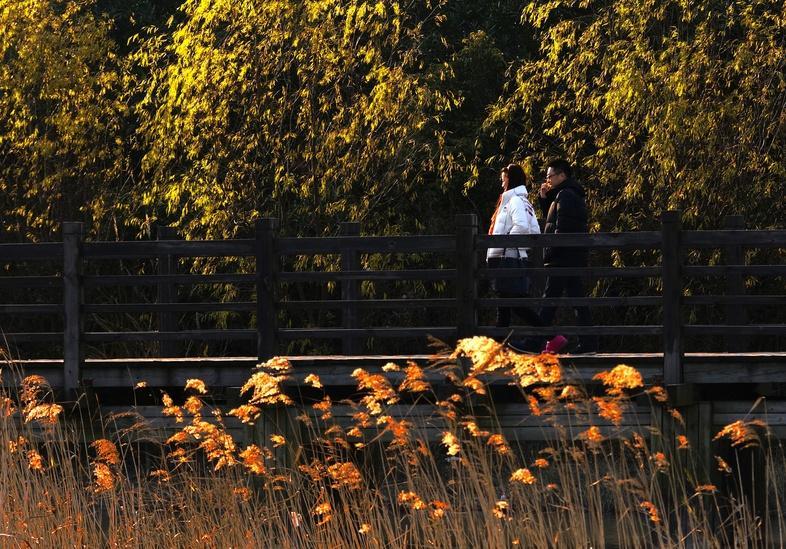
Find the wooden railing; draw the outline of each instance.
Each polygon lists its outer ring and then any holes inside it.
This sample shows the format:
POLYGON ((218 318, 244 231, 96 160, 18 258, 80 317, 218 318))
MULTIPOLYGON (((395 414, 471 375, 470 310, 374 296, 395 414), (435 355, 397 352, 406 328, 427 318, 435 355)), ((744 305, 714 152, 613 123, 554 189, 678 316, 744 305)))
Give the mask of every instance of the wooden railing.
MULTIPOLYGON (((60 290, 61 299, 43 303, 21 303, 8 296, 0 306, 0 327, 12 350, 23 344, 61 342, 66 389, 77 388, 86 344, 158 341, 161 356, 172 356, 182 352, 177 343, 194 340, 255 341, 259 360, 278 354, 284 342, 301 339, 340 339, 343 354, 359 354, 367 338, 424 338, 432 336, 446 340, 480 334, 503 338, 510 330, 481 324, 479 312, 501 306, 661 307, 660 322, 631 325, 622 323, 587 326, 560 326, 558 332, 567 335, 646 335, 662 338, 665 382, 681 383, 685 336, 723 335, 731 338, 727 350, 744 350, 745 335, 786 335, 786 324, 749 324, 746 307, 786 305, 786 290, 766 295, 746 295, 745 276, 767 277, 776 281, 786 278, 786 264, 745 265, 745 250, 753 248, 786 248, 786 230, 745 231, 739 218, 730 218, 724 231, 682 231, 679 212, 664 213, 660 232, 492 236, 479 233, 475 215, 457 215, 455 234, 419 236, 361 236, 358 223, 342 223, 340 236, 305 238, 279 236, 277 219, 263 218, 257 224, 255 238, 226 241, 179 241, 171 230, 161 229, 155 241, 85 242, 81 223, 64 223, 62 243, 0 244, 0 264, 8 270, 40 261, 54 265, 52 274, 0 276, 0 292, 6 295, 33 288, 60 290), (565 274, 591 279, 647 279, 657 293, 581 298, 521 298, 501 299, 480 296, 481 280, 526 274, 535 278, 565 274), (653 265, 552 268, 535 265, 526 269, 488 269, 483 258, 488 247, 529 247, 536 250, 546 246, 632 251, 649 254, 653 265), (426 311, 438 308, 454 312, 454 321, 432 326, 364 326, 361 313, 369 310, 426 311), (361 282, 412 281, 452 283, 454 292, 448 296, 363 298, 361 282), (178 329, 177 313, 219 311, 254 314, 257 326, 226 329, 178 329), (362 254, 435 254, 449 258, 438 268, 363 270, 362 254), (228 284, 249 288, 249 299, 224 302, 178 302, 177 286, 228 284), (85 317, 111 313, 130 314, 147 313, 157 316, 156 330, 85 330, 85 317), (178 258, 244 258, 254 268, 232 273, 178 272, 178 258), (155 287, 155 297, 147 302, 119 303, 94 303, 84 293, 102 287, 155 287), (281 312, 338 310, 341 326, 298 327, 281 325, 281 312), (292 299, 294 294, 282 295, 281 287, 301 283, 336 284, 340 299, 292 299), (94 274, 87 266, 113 260, 146 260, 156 267, 155 273, 94 274), (284 257, 336 255, 335 270, 307 271, 282 269, 284 257), (27 315, 41 318, 62 315, 62 331, 8 331, 16 318, 27 315), (725 306, 725 323, 698 324, 683 321, 684 306, 725 306), (724 294, 686 295, 686 281, 691 277, 725 277, 724 294), (686 262, 686 253, 702 249, 722 250, 724 264, 693 265, 686 262)), ((517 334, 546 336, 555 333, 555 328, 516 327, 517 334)))

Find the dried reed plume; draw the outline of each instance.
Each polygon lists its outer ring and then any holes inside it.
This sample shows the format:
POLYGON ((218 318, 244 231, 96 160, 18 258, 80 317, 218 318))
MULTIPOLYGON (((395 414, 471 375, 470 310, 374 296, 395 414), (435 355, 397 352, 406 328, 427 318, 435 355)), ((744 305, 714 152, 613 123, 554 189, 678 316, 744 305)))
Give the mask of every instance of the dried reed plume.
POLYGON ((281 357, 263 363, 241 389, 248 401, 228 410, 212 404, 210 388, 200 379, 187 379, 183 403, 161 392, 165 431, 157 431, 131 413, 115 414, 98 428, 92 419, 79 426, 79 413, 68 414, 52 399, 49 384, 40 376, 25 376, 16 393, 5 392, 0 403, 2 494, 3 544, 67 546, 236 547, 277 546, 598 547, 613 543, 624 547, 761 546, 784 539, 783 487, 784 457, 765 422, 759 416, 739 418, 718 430, 711 448, 686 431, 684 414, 670 406, 663 387, 648 387, 637 369, 623 364, 594 376, 594 389, 575 382, 553 355, 519 355, 487 337, 461 339, 454 350, 426 366, 412 362, 353 371, 358 391, 349 398, 337 396, 314 373, 303 376, 309 397, 289 385, 292 365, 281 357), (745 489, 746 473, 739 464, 755 458, 765 492, 755 498, 745 489), (521 397, 503 411, 495 409, 494 394, 497 386, 514 387, 521 397), (524 442, 518 435, 524 432, 541 442, 524 442))

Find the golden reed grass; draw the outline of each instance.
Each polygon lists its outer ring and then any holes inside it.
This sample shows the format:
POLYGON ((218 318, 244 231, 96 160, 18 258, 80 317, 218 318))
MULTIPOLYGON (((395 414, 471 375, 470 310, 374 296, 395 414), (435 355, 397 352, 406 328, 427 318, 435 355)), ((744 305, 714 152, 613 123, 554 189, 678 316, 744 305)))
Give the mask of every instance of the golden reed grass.
MULTIPOLYGON (((663 387, 646 387, 638 370, 623 364, 595 376, 602 394, 572 383, 553 355, 518 355, 489 338, 462 339, 454 350, 440 354, 425 371, 417 363, 387 364, 378 372, 355 370, 359 398, 333 402, 315 373, 304 378, 311 395, 322 392, 310 405, 282 388, 292 374, 289 362, 279 357, 261 365, 242 388, 248 402, 227 411, 208 404, 209 388, 199 379, 188 379, 182 404, 162 393, 163 413, 177 429, 163 438, 132 410, 97 421, 52 401, 52 391, 44 378, 30 375, 0 397, 0 508, 0 547, 602 547, 739 547, 783 545, 782 477, 786 462, 763 421, 742 418, 725 426, 713 438, 728 449, 713 456, 714 471, 702 470, 680 412, 670 408, 663 387), (530 413, 520 426, 506 425, 488 396, 490 380, 517 388, 530 413), (635 424, 636 410, 645 400, 671 420, 668 428, 635 424), (760 455, 763 493, 751 495, 742 459, 760 455), (514 438, 516 427, 526 427, 528 420, 542 426, 542 443, 524 443, 514 438), (230 434, 229 419, 254 426, 253 443, 239 442, 230 434), (435 392, 428 380, 445 377, 454 390, 435 392)), ((14 373, 6 371, 4 383, 10 383, 14 373)))

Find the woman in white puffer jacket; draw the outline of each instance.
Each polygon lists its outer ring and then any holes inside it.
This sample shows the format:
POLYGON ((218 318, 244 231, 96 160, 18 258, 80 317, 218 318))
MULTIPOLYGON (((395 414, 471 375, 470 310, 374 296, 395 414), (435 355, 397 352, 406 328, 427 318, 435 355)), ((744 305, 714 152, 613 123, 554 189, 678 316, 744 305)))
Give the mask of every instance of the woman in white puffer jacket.
MULTIPOLYGON (((518 234, 540 234, 540 228, 533 207, 528 199, 528 193, 525 186, 525 175, 523 170, 518 164, 511 164, 501 170, 501 180, 502 192, 490 224, 489 233, 495 235, 518 234)), ((540 318, 534 310, 524 307, 499 307, 497 311, 496 327, 506 327, 510 325, 511 310, 519 316, 528 324, 534 326, 541 326, 540 318)), ((487 253, 487 263, 489 268, 499 267, 503 257, 521 258, 521 266, 526 266, 528 262, 528 248, 488 248, 487 253)), ((528 292, 513 294, 497 290, 499 298, 526 297, 528 292)), ((525 287, 529 287, 528 280, 525 287)))

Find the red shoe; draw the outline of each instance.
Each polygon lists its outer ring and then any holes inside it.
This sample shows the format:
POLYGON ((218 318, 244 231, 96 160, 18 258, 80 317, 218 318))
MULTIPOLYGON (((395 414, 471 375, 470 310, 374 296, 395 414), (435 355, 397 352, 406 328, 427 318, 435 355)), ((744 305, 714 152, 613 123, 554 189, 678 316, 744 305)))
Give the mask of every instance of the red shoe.
POLYGON ((558 335, 548 341, 545 347, 542 352, 545 353, 558 354, 560 350, 564 348, 568 341, 563 335, 558 335))

